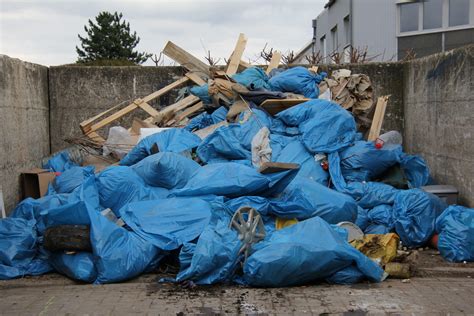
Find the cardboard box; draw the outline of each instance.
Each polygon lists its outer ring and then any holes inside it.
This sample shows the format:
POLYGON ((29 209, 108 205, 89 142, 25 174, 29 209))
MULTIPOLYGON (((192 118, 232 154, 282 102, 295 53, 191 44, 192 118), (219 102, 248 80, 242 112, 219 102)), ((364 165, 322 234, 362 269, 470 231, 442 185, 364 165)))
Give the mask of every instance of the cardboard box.
POLYGON ((33 168, 33 169, 21 172, 23 194, 23 198, 31 197, 34 198, 39 198, 45 195, 48 189, 48 184, 53 181, 56 176, 56 174, 47 170, 39 168, 33 168))

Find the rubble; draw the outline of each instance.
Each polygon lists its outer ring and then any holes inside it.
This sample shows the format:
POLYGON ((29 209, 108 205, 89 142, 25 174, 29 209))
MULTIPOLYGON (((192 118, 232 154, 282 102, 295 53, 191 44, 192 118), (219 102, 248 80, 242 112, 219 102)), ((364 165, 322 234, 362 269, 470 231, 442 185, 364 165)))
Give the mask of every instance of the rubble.
POLYGON ((80 123, 85 138, 69 140, 87 154, 79 159, 67 151, 56 154, 43 166, 47 171, 56 173, 42 197, 24 199, 7 218, 0 221, 0 280, 56 271, 74 279, 97 284, 124 281, 158 268, 162 259, 174 256, 179 263, 179 271, 173 279, 161 280, 189 284, 231 283, 263 287, 289 286, 324 281, 329 283, 348 284, 363 281, 380 282, 389 276, 410 279, 410 266, 397 260, 397 256, 409 256, 408 249, 426 247, 439 234, 438 247, 442 256, 451 261, 474 261, 473 210, 458 206, 449 206, 438 197, 419 189, 430 183, 429 168, 421 157, 404 153, 400 141, 392 142, 380 135, 389 96, 375 96, 369 77, 342 69, 328 75, 313 67, 278 68, 281 55, 274 51, 267 69, 256 67, 241 61, 247 40, 241 33, 225 70, 211 68, 172 42, 167 43, 162 52, 186 69, 186 73, 171 84, 125 106, 119 105, 80 123), (161 109, 154 109, 149 102, 175 89, 193 83, 188 95, 161 109), (145 111, 149 117, 144 120, 135 119, 130 128, 116 126, 109 129, 109 137, 104 139, 101 129, 138 109, 145 111), (78 227, 86 232, 88 239, 73 231, 78 227), (403 251, 397 251, 401 240, 403 251))

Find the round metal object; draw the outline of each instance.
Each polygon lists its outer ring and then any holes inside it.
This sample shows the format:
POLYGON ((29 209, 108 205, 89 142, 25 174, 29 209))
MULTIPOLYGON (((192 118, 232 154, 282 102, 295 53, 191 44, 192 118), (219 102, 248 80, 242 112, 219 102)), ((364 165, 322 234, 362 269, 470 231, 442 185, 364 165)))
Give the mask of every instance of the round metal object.
POLYGON ((363 239, 364 238, 364 234, 363 232, 358 226, 351 222, 345 221, 338 223, 337 226, 341 227, 347 230, 348 232, 348 242, 350 242, 353 240, 359 239, 363 239))

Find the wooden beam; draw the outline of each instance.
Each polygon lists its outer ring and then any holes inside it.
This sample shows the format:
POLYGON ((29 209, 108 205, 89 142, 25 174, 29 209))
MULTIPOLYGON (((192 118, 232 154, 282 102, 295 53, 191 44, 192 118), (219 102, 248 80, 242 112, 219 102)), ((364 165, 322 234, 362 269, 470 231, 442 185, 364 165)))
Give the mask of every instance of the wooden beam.
POLYGON ((261 107, 265 110, 271 115, 275 115, 280 112, 299 104, 303 103, 310 100, 310 99, 305 98, 303 99, 268 99, 261 103, 260 106, 261 107))
POLYGON ((234 75, 237 71, 244 51, 246 46, 247 40, 247 39, 243 33, 240 33, 235 47, 233 52, 229 60, 229 63, 226 70, 226 74, 230 76, 234 75))
POLYGON ((165 55, 179 63, 182 66, 192 72, 196 72, 207 77, 210 77, 209 66, 172 42, 168 41, 163 51, 165 55))
POLYGON ((274 51, 272 57, 268 66, 266 70, 266 74, 268 75, 273 69, 278 68, 281 58, 281 53, 277 51, 274 51))
MULTIPOLYGON (((174 113, 183 110, 188 107, 191 106, 200 101, 201 100, 197 97, 192 95, 190 95, 175 103, 171 105, 166 107, 161 111, 159 113, 154 119, 157 125, 167 120, 165 119, 167 118, 171 119, 174 113)), ((144 121, 148 122, 147 120, 144 121)))
POLYGON ((158 115, 159 113, 159 112, 146 102, 143 101, 145 100, 139 99, 138 99, 134 101, 135 104, 146 112, 151 116, 153 117, 158 115))
POLYGON ((174 89, 179 87, 184 84, 188 82, 189 78, 185 76, 174 82, 166 86, 155 92, 151 93, 151 94, 144 97, 143 99, 146 103, 161 96, 169 92, 174 89))
POLYGON ((179 123, 180 122, 185 118, 194 113, 202 109, 203 109, 203 103, 201 102, 199 102, 194 105, 188 108, 184 111, 183 112, 176 115, 175 121, 179 123))
POLYGON ((284 171, 289 170, 299 169, 300 165, 295 163, 291 163, 271 162, 264 162, 259 169, 260 174, 266 174, 284 171))
POLYGON ((184 75, 187 77, 196 84, 201 86, 207 83, 206 82, 205 80, 204 80, 199 76, 195 73, 193 72, 189 72, 184 75))
POLYGON ((371 126, 368 137, 368 141, 373 141, 375 140, 379 137, 383 121, 385 114, 386 107, 390 96, 383 96, 378 98, 371 126))

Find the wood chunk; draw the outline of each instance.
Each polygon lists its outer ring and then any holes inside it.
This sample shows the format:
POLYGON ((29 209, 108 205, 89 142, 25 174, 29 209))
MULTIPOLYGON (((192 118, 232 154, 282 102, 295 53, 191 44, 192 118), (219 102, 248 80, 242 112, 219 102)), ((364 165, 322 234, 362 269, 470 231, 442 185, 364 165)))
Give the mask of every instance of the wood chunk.
POLYGON ((274 51, 272 57, 268 66, 266 70, 266 74, 268 75, 273 69, 278 68, 281 58, 281 53, 277 51, 274 51))
POLYGON ((372 120, 372 124, 369 133, 368 137, 368 141, 373 141, 377 139, 380 135, 380 133, 384 117, 387 104, 388 100, 390 96, 383 96, 378 98, 375 110, 374 116, 372 120))
POLYGON ((132 127, 128 130, 132 133, 130 134, 139 135, 140 135, 140 129, 143 128, 152 128, 157 126, 155 125, 139 119, 138 118, 134 118, 132 123, 132 127))
POLYGON ((163 53, 170 58, 174 60, 182 66, 192 72, 196 72, 207 77, 210 77, 209 66, 172 42, 168 40, 168 42, 163 50, 163 53))
POLYGON ((271 162, 264 162, 259 169, 260 174, 267 174, 284 171, 289 170, 299 169, 300 165, 299 164, 291 163, 271 162))
POLYGON ((240 33, 239 37, 236 44, 235 48, 229 60, 229 63, 227 67, 226 74, 230 76, 236 74, 244 51, 246 46, 247 40, 247 39, 243 33, 240 33))
POLYGON ((176 116, 175 120, 176 122, 180 122, 187 117, 203 109, 203 103, 201 102, 199 102, 194 105, 188 108, 184 111, 176 116))
POLYGON ((305 98, 303 99, 268 99, 263 102, 260 106, 261 107, 265 110, 271 115, 275 115, 280 112, 299 104, 303 103, 310 100, 311 99, 305 98))

